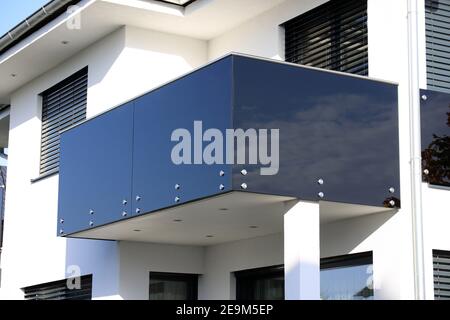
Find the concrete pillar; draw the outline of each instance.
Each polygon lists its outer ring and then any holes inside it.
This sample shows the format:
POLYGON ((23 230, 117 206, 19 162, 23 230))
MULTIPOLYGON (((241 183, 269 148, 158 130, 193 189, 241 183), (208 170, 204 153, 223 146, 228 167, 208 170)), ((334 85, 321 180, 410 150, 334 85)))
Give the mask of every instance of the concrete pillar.
POLYGON ((299 201, 290 209, 284 214, 284 256, 285 278, 285 300, 315 300, 320 299, 320 235, 319 204, 317 203, 299 201))

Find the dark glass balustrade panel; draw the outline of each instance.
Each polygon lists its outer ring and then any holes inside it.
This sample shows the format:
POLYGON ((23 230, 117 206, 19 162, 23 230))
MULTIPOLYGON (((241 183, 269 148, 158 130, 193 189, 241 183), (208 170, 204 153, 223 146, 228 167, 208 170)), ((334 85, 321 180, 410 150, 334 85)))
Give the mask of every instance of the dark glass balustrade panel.
MULTIPOLYGON (((133 165, 133 211, 141 214, 203 198, 231 190, 231 167, 219 164, 208 165, 204 164, 186 164, 176 165, 171 159, 172 149, 179 143, 171 141, 172 132, 178 129, 186 129, 191 137, 191 162, 194 162, 194 140, 196 140, 194 130, 194 121, 202 121, 202 131, 200 135, 207 130, 212 128, 219 129, 222 133, 231 126, 232 80, 232 58, 228 57, 166 85, 137 99, 135 103, 135 115, 133 165), (224 176, 220 175, 220 170, 224 171, 224 176), (174 186, 179 185, 179 190, 174 186), (223 190, 219 187, 223 184, 223 190)), ((201 144, 200 140, 201 154, 203 149, 209 142, 201 144)))
POLYGON ((306 200, 322 200, 389 207, 392 199, 399 207, 399 161, 397 93, 397 86, 391 84, 272 62, 237 56, 234 60, 235 95, 234 110, 234 128, 279 129, 279 172, 275 175, 260 176, 260 165, 236 165, 233 169, 233 184, 235 189, 242 190, 242 182, 247 185, 246 191, 269 194, 290 195, 306 200), (241 174, 241 169, 247 169, 248 175, 241 174), (323 185, 318 183, 319 178, 323 180, 323 185), (392 194, 389 188, 394 188, 392 194), (323 198, 318 196, 322 192, 323 198))
POLYGON ((305 200, 324 200, 389 207, 392 199, 399 206, 399 172, 397 98, 397 87, 391 84, 269 61, 232 55, 196 71, 65 132, 61 138, 61 156, 58 231, 65 235, 207 197, 234 190, 298 197, 305 200), (261 165, 206 164, 203 154, 211 142, 203 141, 206 130, 215 129, 224 140, 221 156, 217 156, 217 160, 226 160, 226 129, 279 129, 279 169, 276 175, 260 175, 261 165), (171 141, 172 134, 179 129, 184 130, 190 164, 175 164, 171 153, 179 141, 171 141), (202 122, 197 135, 193 127, 196 121, 202 122), (200 164, 194 164, 197 143, 200 164))
POLYGON ((61 154, 59 184, 59 208, 58 235, 63 229, 64 235, 117 221, 126 218, 122 213, 127 212, 127 218, 131 215, 132 148, 133 120, 133 103, 128 103, 74 128, 64 133, 61 137, 61 154))
POLYGON ((435 185, 450 186, 450 94, 428 90, 421 90, 421 132, 422 154, 423 181, 435 185))

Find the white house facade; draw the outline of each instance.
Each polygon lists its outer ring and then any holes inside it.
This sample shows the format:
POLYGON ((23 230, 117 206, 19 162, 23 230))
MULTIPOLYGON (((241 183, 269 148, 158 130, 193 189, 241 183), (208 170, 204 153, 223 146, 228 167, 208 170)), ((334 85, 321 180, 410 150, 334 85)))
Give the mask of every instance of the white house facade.
POLYGON ((173 299, 206 300, 291 299, 450 299, 450 44, 450 0, 166 0, 53 0, 0 39, 0 142, 7 159, 7 175, 4 179, 0 264, 0 299, 173 299), (227 146, 215 148, 215 163, 206 163, 207 146, 230 129, 254 129, 258 134, 258 161, 250 162, 252 149, 244 153, 244 161, 225 161, 227 146), (192 156, 188 162, 186 150, 178 154, 185 162, 173 163, 170 155, 180 138, 171 139, 171 133, 178 128, 192 135, 192 156), (261 132, 270 132, 268 152, 261 151, 261 132), (265 176, 260 168, 277 168, 265 176), (195 129, 196 122, 203 125, 201 133, 195 129), (195 158, 198 150, 204 159, 195 158))

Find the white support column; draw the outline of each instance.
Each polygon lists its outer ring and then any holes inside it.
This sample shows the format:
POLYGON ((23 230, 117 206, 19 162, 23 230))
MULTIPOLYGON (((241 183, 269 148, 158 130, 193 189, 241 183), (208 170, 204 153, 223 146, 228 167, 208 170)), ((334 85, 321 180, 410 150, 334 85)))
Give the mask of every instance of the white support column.
POLYGON ((284 216, 284 259, 285 281, 285 300, 315 300, 320 299, 320 235, 319 204, 317 203, 298 201, 284 216))

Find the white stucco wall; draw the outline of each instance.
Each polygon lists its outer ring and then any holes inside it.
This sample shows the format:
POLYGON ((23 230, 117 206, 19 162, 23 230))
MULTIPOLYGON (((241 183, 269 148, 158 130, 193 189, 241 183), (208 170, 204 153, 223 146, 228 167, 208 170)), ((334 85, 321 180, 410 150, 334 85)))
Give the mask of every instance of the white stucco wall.
POLYGON ((424 237, 424 248, 425 256, 427 259, 425 266, 426 278, 426 285, 427 297, 430 298, 434 296, 432 252, 434 250, 443 250, 450 251, 450 234, 449 230, 450 222, 450 188, 431 187, 427 184, 423 183, 422 185, 424 210, 423 208, 425 234, 424 237))
MULTIPOLYGON (((361 218, 324 227, 322 249, 322 256, 326 256, 371 250, 374 250, 374 264, 376 297, 382 299, 409 299, 414 298, 412 230, 410 179, 410 143, 408 94, 407 1, 368 0, 369 76, 399 83, 399 124, 401 189, 402 209, 392 218, 383 220, 385 216, 361 218), (371 230, 366 238, 361 238, 362 230, 371 230), (349 247, 347 243, 352 243, 353 247, 349 247)), ((278 6, 210 41, 209 52, 210 59, 235 51, 277 59, 283 59, 284 34, 278 25, 326 1, 299 1, 289 0, 278 6)), ((424 215, 428 215, 426 221, 432 220, 435 225, 445 220, 440 216, 430 214, 431 208, 448 208, 445 198, 445 191, 427 188, 424 192, 424 215), (429 200, 433 198, 434 204, 429 200)), ((426 87, 425 37, 424 28, 424 12, 419 9, 420 30, 419 34, 420 84, 422 88, 426 87)), ((425 234, 437 249, 447 246, 448 237, 442 235, 438 241, 432 222, 425 223, 425 234)), ((432 298, 432 273, 431 256, 427 261, 429 298, 432 298)), ((424 1, 420 0, 418 8, 424 8, 424 1)))
MULTIPOLYGON (((21 287, 65 278, 66 265, 79 264, 83 274, 94 273, 94 298, 148 299, 148 272, 153 271, 192 273, 202 274, 199 280, 199 299, 223 299, 234 298, 234 271, 283 263, 283 238, 281 234, 207 247, 174 246, 126 242, 108 242, 57 238, 57 194, 58 176, 53 176, 32 184, 29 180, 38 176, 41 127, 39 93, 52 86, 83 67, 89 64, 88 118, 157 86, 206 62, 233 51, 280 59, 284 58, 282 23, 324 2, 311 0, 287 0, 280 5, 208 42, 131 27, 123 27, 16 91, 12 96, 9 149, 8 188, 6 203, 4 246, 2 256, 2 283, 0 298, 23 298, 21 287)), ((366 251, 374 251, 374 275, 375 295, 377 299, 413 298, 413 270, 410 196, 408 98, 407 82, 406 1, 368 0, 369 26, 369 76, 399 82, 399 103, 400 155, 402 209, 394 215, 379 214, 323 225, 321 232, 321 257, 366 251)), ((427 263, 427 289, 430 297, 432 293, 432 280, 431 249, 450 250, 450 242, 446 232, 448 224, 449 191, 431 188, 424 184, 424 204, 426 253, 430 258, 427 263)), ((423 58, 421 65, 421 85, 425 85, 426 78, 423 58)), ((422 58, 425 51, 423 46, 420 51, 422 58)))
POLYGON ((119 241, 120 257, 120 297, 126 299, 147 300, 149 296, 149 272, 167 272, 193 274, 199 274, 199 299, 205 300, 220 299, 226 300, 235 298, 235 280, 232 272, 236 271, 283 264, 283 234, 274 234, 260 237, 210 246, 188 246, 119 241))
POLYGON ((213 59, 231 52, 237 52, 261 56, 274 59, 284 60, 284 32, 280 26, 283 23, 317 6, 326 2, 326 0, 304 0, 300 1, 294 0, 286 0, 281 4, 266 12, 244 23, 230 31, 209 41, 209 59, 213 59))
POLYGON ((235 299, 235 279, 232 273, 236 271, 256 268, 283 264, 283 234, 272 235, 206 247, 205 252, 205 275, 199 279, 199 299, 211 300, 220 299, 235 299))
POLYGON ((123 241, 119 243, 120 253, 120 294, 123 299, 144 300, 149 300, 149 276, 150 272, 165 272, 195 274, 201 275, 205 272, 204 263, 204 248, 199 246, 183 246, 123 241))
POLYGON ((88 98, 87 115, 91 117, 157 86, 206 62, 207 54, 206 42, 202 41, 129 27, 123 27, 79 53, 54 69, 27 84, 12 94, 9 145, 8 190, 6 198, 4 244, 2 255, 2 286, 0 290, 0 297, 22 299, 23 293, 21 287, 62 279, 66 277, 66 265, 80 265, 82 274, 96 273, 93 279, 93 294, 94 298, 117 297, 119 288, 119 253, 117 243, 109 242, 57 238, 57 212, 58 178, 57 174, 31 184, 30 180, 39 176, 39 169, 41 125, 41 108, 40 93, 87 65, 89 66, 88 83, 88 98))

